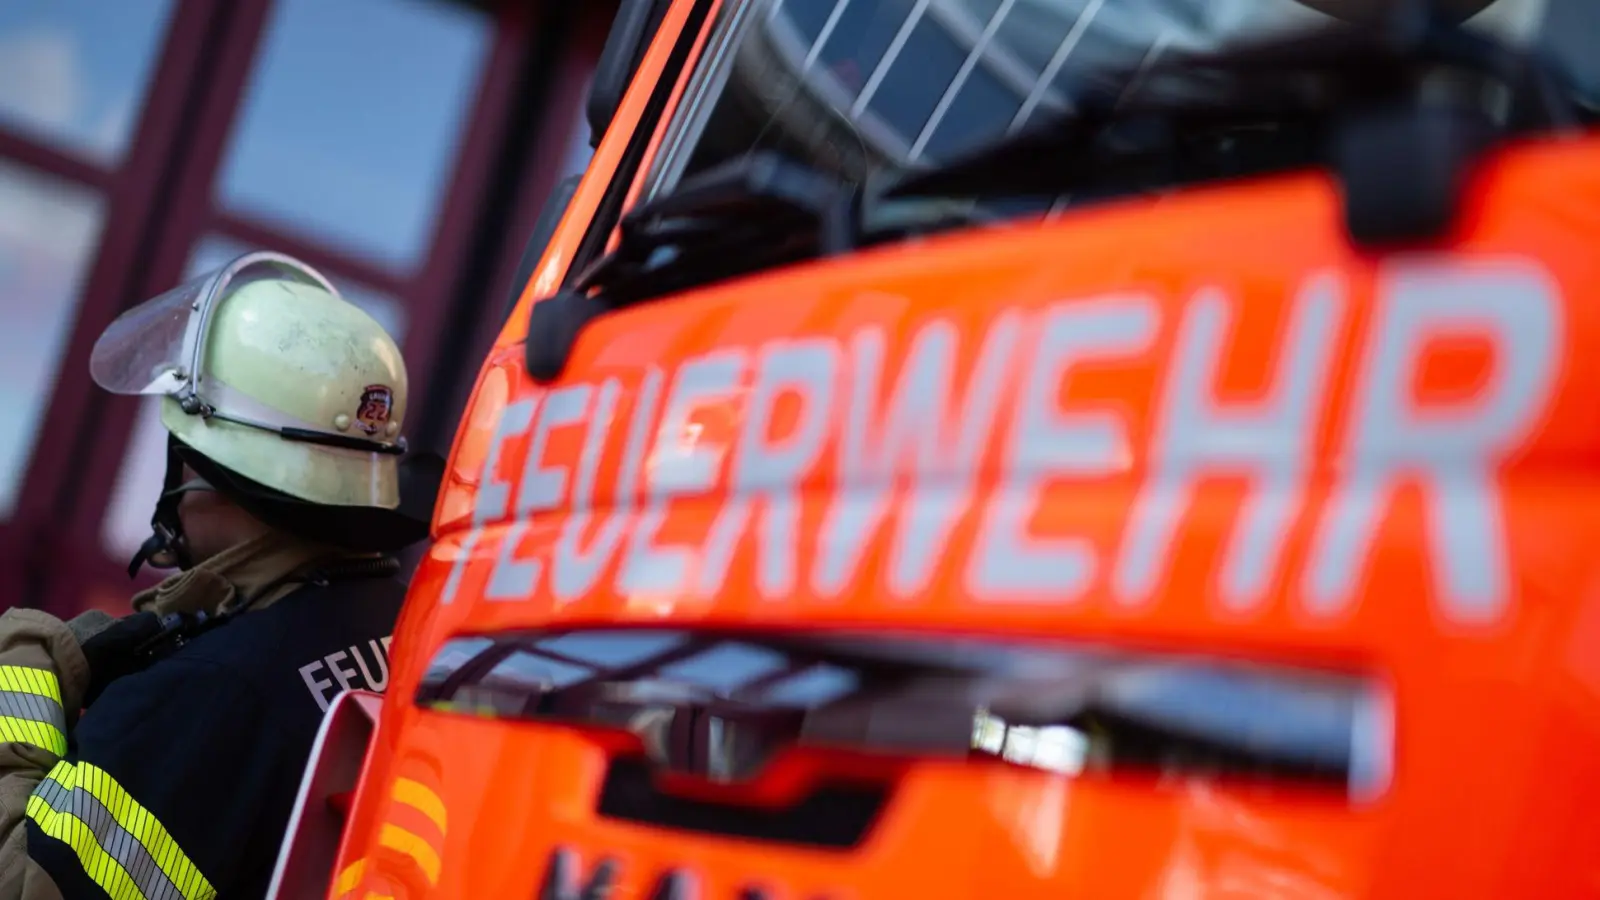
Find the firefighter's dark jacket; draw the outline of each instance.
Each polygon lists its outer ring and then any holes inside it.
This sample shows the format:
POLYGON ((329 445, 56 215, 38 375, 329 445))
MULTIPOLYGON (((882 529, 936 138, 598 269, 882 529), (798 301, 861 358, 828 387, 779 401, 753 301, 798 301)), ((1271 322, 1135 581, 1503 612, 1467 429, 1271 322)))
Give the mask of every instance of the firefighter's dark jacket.
MULTIPOLYGON (((199 900, 260 897, 264 895, 312 741, 327 703, 343 688, 384 690, 388 679, 388 640, 405 592, 400 580, 379 578, 277 587, 228 624, 205 633, 147 670, 114 681, 88 709, 78 713, 90 672, 68 625, 40 611, 12 609, 0 616, 0 900, 103 898, 118 900, 199 900)), ((136 598, 135 607, 163 612, 230 604, 305 567, 316 548, 270 539, 223 555, 136 598)))

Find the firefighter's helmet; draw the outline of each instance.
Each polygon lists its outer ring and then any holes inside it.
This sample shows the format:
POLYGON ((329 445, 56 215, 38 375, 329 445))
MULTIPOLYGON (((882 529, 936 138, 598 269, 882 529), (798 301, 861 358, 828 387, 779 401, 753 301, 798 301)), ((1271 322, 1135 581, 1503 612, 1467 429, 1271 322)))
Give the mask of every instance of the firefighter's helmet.
POLYGON ((94 346, 90 368, 97 385, 118 394, 160 396, 161 420, 170 437, 167 487, 154 521, 156 537, 136 559, 184 565, 175 512, 182 463, 187 463, 208 483, 268 523, 313 539, 360 550, 393 550, 420 538, 414 521, 400 513, 398 461, 407 448, 401 433, 406 408, 407 374, 399 347, 376 320, 344 298, 324 276, 294 259, 272 253, 249 253, 126 312, 108 327, 94 346))

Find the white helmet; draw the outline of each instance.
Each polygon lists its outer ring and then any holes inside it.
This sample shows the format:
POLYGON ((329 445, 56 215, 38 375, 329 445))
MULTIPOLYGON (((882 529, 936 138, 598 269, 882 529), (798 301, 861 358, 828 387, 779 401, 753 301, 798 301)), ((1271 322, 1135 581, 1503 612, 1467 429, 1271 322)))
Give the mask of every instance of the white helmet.
POLYGON ((263 521, 305 537, 358 550, 395 550, 426 535, 426 526, 401 513, 398 461, 407 448, 400 434, 406 408, 407 374, 399 348, 378 322, 342 297, 325 277, 290 257, 258 251, 246 255, 122 314, 99 338, 91 356, 91 374, 99 386, 118 394, 161 396, 161 419, 170 436, 167 485, 152 521, 155 534, 135 558, 130 572, 154 557, 160 564, 188 566, 175 507, 183 492, 203 487, 219 489, 263 521), (183 462, 202 476, 203 484, 179 485, 183 462))

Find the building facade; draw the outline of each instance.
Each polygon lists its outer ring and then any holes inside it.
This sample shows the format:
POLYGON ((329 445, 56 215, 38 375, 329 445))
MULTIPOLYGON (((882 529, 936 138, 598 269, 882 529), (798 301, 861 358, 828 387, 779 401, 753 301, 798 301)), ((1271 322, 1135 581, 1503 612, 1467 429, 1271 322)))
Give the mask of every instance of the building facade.
POLYGON ((406 351, 413 393, 407 431, 414 445, 445 452, 481 355, 502 323, 522 247, 555 183, 585 165, 590 148, 583 98, 616 4, 506 0, 14 0, 0 5, 0 388, 0 606, 37 606, 68 615, 93 605, 117 611, 151 576, 130 583, 125 562, 145 536, 164 467, 164 438, 151 403, 106 395, 88 377, 88 353, 97 334, 121 311, 247 249, 272 249, 313 263, 389 329, 406 351))

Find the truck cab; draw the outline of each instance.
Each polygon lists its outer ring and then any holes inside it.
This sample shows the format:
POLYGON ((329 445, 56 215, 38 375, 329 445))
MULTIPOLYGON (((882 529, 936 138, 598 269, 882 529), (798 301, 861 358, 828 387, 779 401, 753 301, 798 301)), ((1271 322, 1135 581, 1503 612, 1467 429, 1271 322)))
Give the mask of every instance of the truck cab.
POLYGON ((394 636, 387 698, 341 703, 313 759, 279 872, 278 896, 437 898, 1451 897, 1586 896, 1600 885, 1600 699, 1600 522, 1594 515, 1600 361, 1579 351, 1600 324, 1593 245, 1600 228, 1600 70, 1588 48, 1600 26, 1595 4, 1557 0, 1401 3, 1270 0, 641 0, 622 4, 590 97, 595 159, 531 243, 528 278, 480 375, 447 465, 426 554, 394 636))

